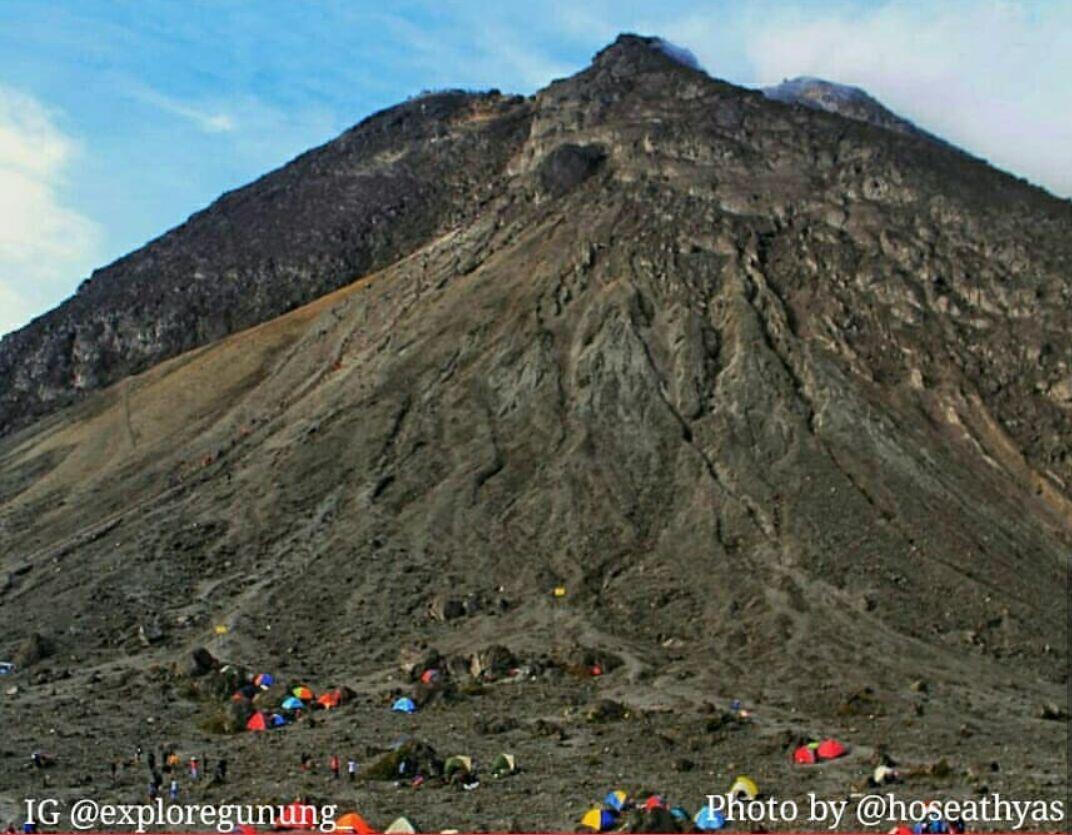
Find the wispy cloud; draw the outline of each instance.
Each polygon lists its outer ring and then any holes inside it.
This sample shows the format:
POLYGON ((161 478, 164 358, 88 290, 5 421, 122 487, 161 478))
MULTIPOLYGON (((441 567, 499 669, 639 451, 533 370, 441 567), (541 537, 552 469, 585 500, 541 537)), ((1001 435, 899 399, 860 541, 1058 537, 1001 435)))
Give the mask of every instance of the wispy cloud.
POLYGON ((34 98, 0 85, 0 334, 13 329, 32 315, 61 300, 70 290, 72 278, 86 275, 99 257, 100 229, 96 223, 65 205, 62 193, 66 169, 77 153, 77 144, 56 126, 52 113, 34 98))
POLYGON ((226 133, 235 131, 238 126, 232 116, 225 112, 212 110, 165 94, 141 84, 128 84, 127 91, 132 97, 162 111, 187 120, 204 133, 226 133))

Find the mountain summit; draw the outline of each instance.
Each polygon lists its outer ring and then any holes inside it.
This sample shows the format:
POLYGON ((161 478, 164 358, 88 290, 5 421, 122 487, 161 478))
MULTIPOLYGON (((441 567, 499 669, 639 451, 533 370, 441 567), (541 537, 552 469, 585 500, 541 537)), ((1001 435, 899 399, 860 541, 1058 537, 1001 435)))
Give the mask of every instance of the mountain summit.
MULTIPOLYGON (((695 808, 732 761, 776 797, 842 793, 891 756, 922 797, 942 789, 1063 800, 1068 671, 1068 578, 1072 525, 1072 206, 943 145, 821 109, 795 107, 709 77, 656 40, 623 35, 583 70, 528 97, 444 92, 393 107, 218 202, 144 248, 97 272, 72 300, 4 341, 0 353, 4 437, 0 439, 0 635, 37 662, 24 671, 8 748, 32 751, 63 709, 128 751, 152 733, 188 749, 212 746, 240 764, 227 788, 248 798, 312 793, 293 773, 301 752, 347 746, 379 758, 403 730, 447 753, 517 753, 523 772, 479 790, 510 801, 469 803, 430 782, 419 794, 426 828, 573 829, 573 811, 622 781, 659 788, 695 808), (189 679, 191 651, 198 649, 293 681, 351 686, 359 698, 313 725, 274 731, 271 746, 230 728, 189 679), (853 746, 849 758, 815 770, 787 765, 794 744, 832 734, 853 746), (447 678, 442 690, 410 684, 419 660, 447 678), (403 692, 424 709, 403 720, 387 708, 403 692), (722 710, 741 698, 752 717, 722 710)), ((101 757, 74 733, 50 737, 65 768, 88 774, 101 757)), ((369 792, 361 812, 385 823, 401 812, 398 792, 369 792)))
POLYGON ((809 76, 800 76, 762 89, 763 94, 773 100, 814 108, 871 124, 908 135, 926 138, 936 142, 944 141, 921 129, 909 121, 895 114, 863 90, 854 86, 840 84, 809 76))

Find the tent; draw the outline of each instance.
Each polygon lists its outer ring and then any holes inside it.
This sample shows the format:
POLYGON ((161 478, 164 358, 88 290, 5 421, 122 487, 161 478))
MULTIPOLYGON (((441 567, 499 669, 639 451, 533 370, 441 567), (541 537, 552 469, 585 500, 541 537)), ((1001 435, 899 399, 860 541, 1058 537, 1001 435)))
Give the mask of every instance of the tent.
POLYGON ((492 775, 496 777, 501 777, 516 771, 516 761, 513 755, 505 753, 500 753, 492 762, 489 770, 492 775))
POLYGON ((246 729, 250 731, 264 731, 268 727, 266 715, 262 712, 258 711, 253 714, 246 723, 246 729))
POLYGON ((617 821, 617 816, 614 811, 607 809, 592 808, 585 813, 581 820, 581 826, 596 832, 603 832, 608 830, 614 826, 617 821))
POLYGON ((439 670, 434 668, 431 668, 424 670, 420 677, 420 681, 426 685, 430 685, 437 682, 440 678, 441 674, 439 670))
POLYGON ((810 746, 806 745, 797 748, 794 752, 793 757, 793 761, 798 764, 813 764, 817 762, 817 756, 814 748, 810 746))
POLYGON ((338 707, 341 702, 342 694, 340 690, 336 689, 322 694, 317 698, 316 703, 325 709, 330 709, 338 707))
POLYGON ((720 830, 724 828, 726 824, 726 817, 719 811, 713 810, 709 804, 702 807, 696 814, 694 818, 694 822, 697 829, 703 832, 707 832, 720 830))
POLYGON ((399 817, 389 825, 385 831, 386 835, 414 835, 417 831, 415 825, 408 819, 404 817, 399 817))
POLYGON ((816 754, 820 760, 829 760, 844 756, 847 752, 846 746, 837 740, 832 738, 827 738, 820 742, 816 748, 816 754))
POLYGON ((356 835, 374 835, 375 831, 364 819, 360 814, 355 811, 347 813, 336 819, 335 824, 336 831, 356 833, 356 835))
POLYGON ((675 806, 670 809, 670 814, 679 825, 686 824, 690 819, 688 812, 683 807, 675 806))
POLYGON ((443 773, 445 778, 450 778, 455 772, 463 772, 467 773, 472 771, 472 760, 469 756, 456 755, 450 757, 445 761, 443 773))
POLYGON ((646 811, 652 811, 656 809, 666 809, 666 804, 665 800, 661 795, 653 794, 647 798, 643 806, 646 811))
POLYGON ((286 718, 278 714, 272 714, 269 721, 272 727, 280 727, 286 724, 286 718))
POLYGON ((393 702, 392 709, 394 712, 398 712, 411 714, 416 712, 417 708, 413 700, 407 697, 402 697, 393 702))
POLYGON ((305 709, 306 706, 304 702, 296 696, 289 696, 281 702, 281 707, 286 710, 300 710, 305 709))
POLYGON ((615 790, 610 792, 604 797, 603 802, 604 806, 618 812, 623 810, 628 800, 626 792, 619 790, 615 790))
POLYGON ((273 685, 275 682, 274 676, 269 673, 262 673, 257 675, 254 680, 254 684, 262 688, 267 688, 273 685))
POLYGON ((315 697, 313 691, 305 685, 300 685, 293 688, 291 692, 293 696, 305 701, 312 701, 315 697))
POLYGON ((732 797, 736 798, 743 794, 749 800, 753 800, 759 795, 759 789, 757 784, 749 777, 742 775, 737 777, 730 789, 729 793, 732 797))

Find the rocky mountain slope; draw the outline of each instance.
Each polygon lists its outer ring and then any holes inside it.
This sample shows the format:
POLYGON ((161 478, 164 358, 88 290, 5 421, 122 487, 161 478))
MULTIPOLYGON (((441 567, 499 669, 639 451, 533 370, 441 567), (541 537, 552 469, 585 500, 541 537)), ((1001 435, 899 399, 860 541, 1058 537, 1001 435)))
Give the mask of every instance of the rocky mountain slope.
POLYGON ((70 300, 0 342, 0 434, 157 362, 278 315, 398 259, 477 208, 495 191, 505 163, 517 150, 527 130, 528 105, 518 97, 448 92, 423 96, 373 116, 331 142, 221 199, 147 246, 94 273, 70 300))
MULTIPOLYGON (((459 97, 421 129, 448 139, 415 143, 409 154, 474 153, 480 168, 453 172, 469 185, 437 184, 450 211, 409 210, 428 220, 352 267, 363 278, 285 315, 158 364, 0 439, 1 629, 12 644, 40 632, 55 654, 24 672, 13 706, 22 718, 5 751, 20 758, 86 692, 123 699, 122 714, 90 707, 79 723, 128 747, 148 734, 228 753, 243 765, 226 791, 237 797, 292 795, 302 780, 287 765, 309 746, 367 746, 406 731, 488 755, 509 746, 525 758, 528 773, 472 794, 427 790, 418 801, 432 827, 571 828, 583 805, 625 780, 697 799, 739 770, 754 773, 775 797, 849 790, 882 750, 917 768, 907 795, 1065 797, 1067 704, 1072 386, 1071 206, 934 142, 811 109, 788 107, 676 63, 645 39, 623 35, 582 72, 525 99, 459 97), (366 701, 312 730, 281 730, 269 749, 246 736, 212 736, 163 670, 202 643, 219 655, 289 675, 351 684, 366 701), (597 680, 548 675, 438 704, 400 726, 385 713, 400 653, 420 644, 462 656, 500 643, 532 665, 584 653, 612 654, 618 662, 597 680), (785 762, 791 740, 816 733, 844 734, 855 756, 809 773, 785 762), (744 697, 757 719, 737 733, 712 722, 708 703, 744 697), (591 719, 606 697, 630 707, 611 727, 591 719)), ((78 731, 52 740, 73 781, 98 756, 78 731)), ((362 785, 357 802, 385 816, 414 799, 362 785)), ((295 162, 335 179, 314 153, 295 162)), ((300 179, 315 220, 315 183, 300 179)), ((324 241, 318 224, 300 233, 324 241)))

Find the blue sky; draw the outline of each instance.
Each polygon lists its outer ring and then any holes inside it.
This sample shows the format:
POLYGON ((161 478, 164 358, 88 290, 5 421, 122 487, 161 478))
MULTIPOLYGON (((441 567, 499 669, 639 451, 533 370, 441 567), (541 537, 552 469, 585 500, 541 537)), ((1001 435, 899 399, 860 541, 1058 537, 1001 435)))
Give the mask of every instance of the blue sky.
POLYGON ((428 88, 465 87, 527 93, 579 69, 621 30, 659 34, 692 50, 710 74, 749 86, 804 73, 861 85, 893 109, 969 150, 1064 196, 1072 195, 1072 14, 1072 2, 985 0, 866 2, 831 0, 703 2, 401 2, 258 0, 97 2, 93 0, 0 0, 0 334, 17 326, 68 297, 89 272, 174 226, 215 198, 337 134, 370 113, 428 88))

